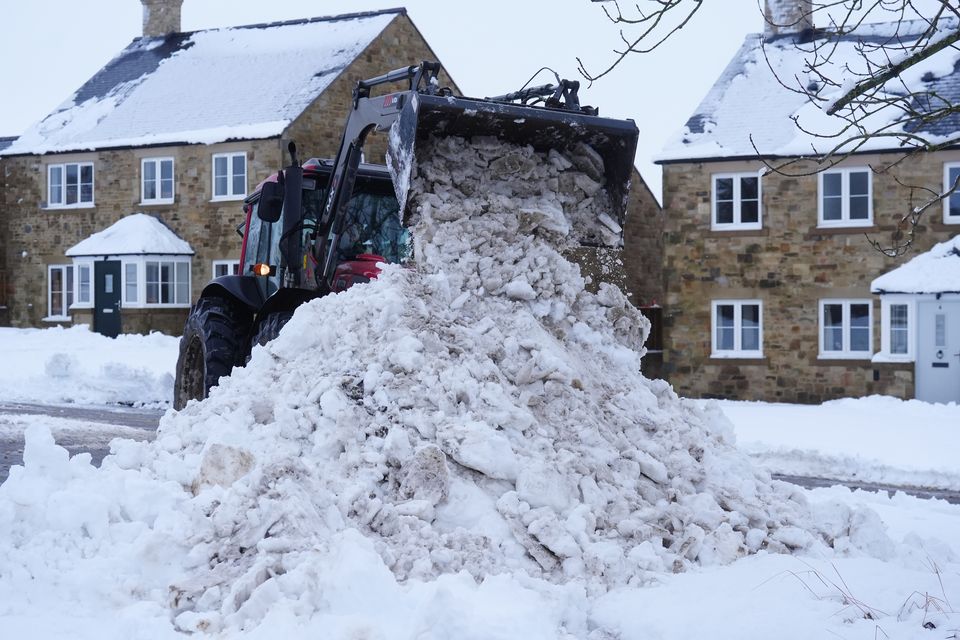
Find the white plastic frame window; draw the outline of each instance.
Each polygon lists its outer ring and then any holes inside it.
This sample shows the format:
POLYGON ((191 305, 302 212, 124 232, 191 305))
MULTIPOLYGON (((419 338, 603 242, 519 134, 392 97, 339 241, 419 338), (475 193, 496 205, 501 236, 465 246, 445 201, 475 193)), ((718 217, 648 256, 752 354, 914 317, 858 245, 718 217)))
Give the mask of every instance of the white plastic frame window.
POLYGON ((123 306, 130 308, 189 308, 192 298, 192 260, 187 256, 158 255, 141 257, 123 261, 122 270, 123 306))
POLYGON ((763 300, 755 299, 734 300, 720 299, 711 301, 711 357, 720 359, 741 358, 763 358, 763 300))
POLYGON ((739 172, 737 173, 719 173, 711 175, 711 230, 758 230, 762 228, 762 180, 760 172, 739 172))
POLYGON ((235 275, 239 273, 239 260, 212 260, 212 273, 214 279, 225 275, 235 275))
POLYGON ((881 297, 881 350, 873 357, 874 361, 885 362, 914 362, 916 357, 916 306, 915 299, 911 296, 886 295, 881 297))
POLYGON ((74 309, 81 308, 92 308, 94 294, 93 283, 94 265, 92 260, 81 260, 75 259, 73 263, 74 273, 74 284, 73 305, 70 307, 74 309))
POLYGON ((70 162, 47 165, 47 197, 46 208, 54 209, 89 208, 95 206, 95 177, 94 164, 91 160, 86 162, 70 162))
POLYGON ((173 157, 153 157, 141 159, 141 204, 149 205, 162 204, 172 204, 175 199, 175 165, 173 157))
POLYGON ((212 201, 237 200, 242 199, 246 196, 247 186, 247 154, 245 152, 215 153, 212 158, 212 201))
MULTIPOLYGON (((960 225, 960 187, 958 190, 949 196, 943 199, 943 220, 944 224, 949 224, 960 225)), ((960 175, 960 162, 944 163, 944 181, 943 185, 944 193, 952 189, 957 180, 960 175)))
POLYGON ((72 264, 62 264, 58 265, 48 265, 47 292, 48 313, 44 320, 51 321, 71 321, 69 310, 73 303, 74 286, 73 277, 74 273, 72 264))
POLYGON ((869 299, 820 299, 818 307, 819 359, 871 359, 873 355, 873 301, 869 299), (866 319, 861 315, 866 306, 866 319))
POLYGON ((829 228, 864 227, 873 225, 872 170, 868 167, 846 167, 827 170, 818 174, 818 227, 829 228))

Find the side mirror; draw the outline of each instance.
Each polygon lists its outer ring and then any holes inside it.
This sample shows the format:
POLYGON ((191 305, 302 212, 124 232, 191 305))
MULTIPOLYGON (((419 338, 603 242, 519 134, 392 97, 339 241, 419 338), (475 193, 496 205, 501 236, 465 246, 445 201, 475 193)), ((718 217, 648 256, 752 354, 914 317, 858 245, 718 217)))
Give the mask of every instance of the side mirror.
POLYGON ((257 214, 260 219, 265 222, 272 223, 277 222, 281 216, 284 198, 284 185, 280 182, 267 182, 262 185, 257 214))

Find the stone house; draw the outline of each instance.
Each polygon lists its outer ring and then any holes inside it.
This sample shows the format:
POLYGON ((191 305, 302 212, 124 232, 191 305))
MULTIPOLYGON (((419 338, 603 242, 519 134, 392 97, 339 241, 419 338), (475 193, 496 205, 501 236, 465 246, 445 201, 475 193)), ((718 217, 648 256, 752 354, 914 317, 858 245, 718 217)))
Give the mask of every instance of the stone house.
MULTIPOLYGON (((114 262, 122 299, 118 308, 123 332, 158 330, 179 335, 191 303, 208 280, 236 268, 241 243, 235 228, 244 220, 243 199, 261 181, 287 163, 287 141, 295 140, 303 156, 333 157, 339 145, 353 86, 360 79, 437 57, 403 9, 396 9, 184 33, 180 29, 181 0, 144 0, 144 31, 58 109, 0 150, 4 181, 0 199, 0 277, 6 273, 6 321, 14 326, 44 326, 94 321, 98 262, 114 262), (70 248, 135 212, 154 216, 192 247, 193 255, 141 254, 67 257, 70 248)), ((382 162, 385 146, 379 135, 369 141, 367 159, 382 162)))
MULTIPOLYGON (((803 159, 820 142, 798 129, 790 118, 813 114, 806 97, 785 88, 771 70, 804 83, 818 80, 806 77, 798 44, 817 37, 809 20, 810 0, 767 0, 766 15, 775 17, 762 34, 750 35, 685 126, 657 159, 663 167, 664 242, 664 374, 682 396, 816 403, 836 397, 889 394, 905 398, 917 396, 917 351, 891 353, 889 347, 931 339, 933 331, 918 330, 918 316, 875 296, 870 283, 905 260, 885 256, 869 244, 868 237, 887 243, 923 188, 941 192, 960 174, 960 149, 914 154, 887 170, 880 170, 901 157, 894 143, 875 138, 831 167, 803 159), (790 161, 789 169, 770 170, 790 161)), ((952 197, 922 218, 912 250, 919 253, 960 233, 960 198, 952 197)), ((924 84, 936 90, 960 85, 960 75, 953 63, 958 53, 949 48, 925 63, 924 84)), ((849 55, 861 37, 876 43, 897 33, 890 25, 876 24, 841 38, 837 55, 849 55)), ((898 37, 913 38, 927 25, 902 23, 898 37)), ((960 313, 947 317, 949 331, 960 334, 960 313)))

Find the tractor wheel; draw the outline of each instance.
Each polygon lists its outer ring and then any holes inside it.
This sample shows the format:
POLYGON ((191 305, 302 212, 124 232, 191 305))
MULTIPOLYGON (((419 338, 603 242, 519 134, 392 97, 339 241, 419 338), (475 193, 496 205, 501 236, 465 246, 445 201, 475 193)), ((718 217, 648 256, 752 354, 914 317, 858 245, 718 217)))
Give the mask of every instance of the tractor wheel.
POLYGON ((261 322, 251 341, 251 349, 258 345, 264 345, 277 337, 281 330, 293 315, 293 311, 276 311, 266 316, 261 322))
POLYGON ((251 321, 251 313, 239 304, 224 298, 210 297, 200 299, 192 309, 185 324, 177 365, 174 395, 174 408, 178 410, 184 408, 189 400, 206 398, 210 388, 216 385, 221 377, 229 375, 233 367, 242 364, 245 350, 245 340, 251 321))

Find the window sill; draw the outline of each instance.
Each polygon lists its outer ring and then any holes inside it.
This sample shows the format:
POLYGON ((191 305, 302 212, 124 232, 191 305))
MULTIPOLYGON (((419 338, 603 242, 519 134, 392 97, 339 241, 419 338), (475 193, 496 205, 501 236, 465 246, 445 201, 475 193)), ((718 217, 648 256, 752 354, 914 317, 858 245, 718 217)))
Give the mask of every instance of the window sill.
POLYGON ((722 360, 753 360, 765 362, 765 359, 762 352, 713 352, 710 357, 711 359, 722 360))
POLYGON ((65 211, 81 209, 91 209, 96 207, 96 203, 86 203, 78 205, 47 205, 43 207, 43 210, 54 211, 65 211))
POLYGON ((191 305, 189 303, 181 304, 155 304, 143 303, 137 304, 133 303, 129 304, 124 303, 120 310, 141 310, 143 311, 161 309, 190 309, 191 305))
POLYGON ((240 194, 242 195, 230 196, 221 196, 215 197, 210 200, 211 203, 230 202, 242 201, 246 198, 246 194, 240 194))
POLYGON ((846 362, 855 361, 870 362, 874 356, 870 353, 865 352, 863 353, 820 353, 817 358, 817 360, 826 362, 831 361, 841 361, 846 362))
POLYGON ((734 227, 711 227, 710 232, 710 236, 715 237, 738 237, 761 236, 769 236, 769 228, 759 227, 754 228, 734 227))
POLYGON ((833 231, 842 232, 861 232, 865 229, 877 229, 872 219, 870 220, 861 222, 847 221, 825 222, 819 221, 815 228, 817 232, 829 232, 833 231))
POLYGON ((147 207, 154 206, 167 206, 175 204, 175 199, 171 199, 167 200, 161 200, 141 201, 138 206, 143 206, 147 207))
POLYGON ((874 363, 908 364, 915 361, 914 357, 910 354, 891 354, 880 352, 873 356, 872 361, 874 363))
POLYGON ((52 323, 67 322, 72 322, 72 318, 69 316, 48 316, 41 319, 42 322, 52 323))

